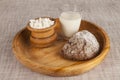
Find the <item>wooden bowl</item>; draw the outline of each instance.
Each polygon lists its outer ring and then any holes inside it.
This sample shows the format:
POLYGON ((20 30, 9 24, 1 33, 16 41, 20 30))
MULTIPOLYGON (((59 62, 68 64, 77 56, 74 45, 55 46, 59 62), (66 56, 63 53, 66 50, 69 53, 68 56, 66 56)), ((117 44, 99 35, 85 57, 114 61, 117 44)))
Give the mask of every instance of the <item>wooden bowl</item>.
MULTIPOLYGON (((87 30, 93 33, 96 37, 100 45, 100 50, 98 54, 99 55, 89 60, 83 61, 75 61, 66 59, 60 56, 59 53, 61 49, 65 43, 66 41, 63 40, 61 36, 61 29, 60 24, 57 25, 55 29, 58 35, 58 39, 54 43, 53 45, 46 48, 41 48, 35 47, 30 44, 29 37, 31 33, 30 31, 26 29, 26 28, 17 33, 13 41, 13 43, 12 47, 15 55, 20 62, 27 67, 34 71, 49 75, 54 76, 71 76, 80 74, 85 72, 88 71, 93 68, 100 63, 104 59, 108 52, 110 48, 110 44, 109 39, 105 31, 96 25, 90 22, 83 20, 82 20, 80 28, 80 30, 87 30)), ((58 19, 57 20, 58 22, 58 19)))
MULTIPOLYGON (((54 42, 56 40, 57 36, 56 31, 53 29, 57 26, 58 22, 55 20, 57 19, 49 18, 50 19, 55 22, 54 23, 52 26, 51 26, 47 28, 41 29, 37 29, 30 27, 29 23, 27 24, 27 28, 30 32, 31 30, 30 39, 30 40, 33 46, 37 46, 36 45, 39 47, 46 47, 50 45, 50 43, 51 45, 53 41, 54 42)), ((44 16, 43 18, 45 18, 44 16)), ((36 19, 38 19, 37 17, 36 19)), ((48 17, 47 16, 47 18, 48 18, 48 17)))

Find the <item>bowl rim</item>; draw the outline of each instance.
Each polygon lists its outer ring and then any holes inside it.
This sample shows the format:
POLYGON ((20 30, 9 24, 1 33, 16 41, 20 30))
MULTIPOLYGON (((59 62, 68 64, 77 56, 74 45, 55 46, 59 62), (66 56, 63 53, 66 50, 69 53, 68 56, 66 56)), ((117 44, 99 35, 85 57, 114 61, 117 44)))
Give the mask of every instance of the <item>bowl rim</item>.
POLYGON ((31 27, 29 23, 30 23, 30 21, 28 22, 26 27, 27 27, 28 30, 35 32, 42 32, 47 31, 55 27, 56 27, 57 23, 56 19, 55 18, 47 17, 39 17, 34 19, 36 20, 40 18, 48 18, 53 21, 54 21, 54 24, 49 27, 41 29, 36 29, 31 27))

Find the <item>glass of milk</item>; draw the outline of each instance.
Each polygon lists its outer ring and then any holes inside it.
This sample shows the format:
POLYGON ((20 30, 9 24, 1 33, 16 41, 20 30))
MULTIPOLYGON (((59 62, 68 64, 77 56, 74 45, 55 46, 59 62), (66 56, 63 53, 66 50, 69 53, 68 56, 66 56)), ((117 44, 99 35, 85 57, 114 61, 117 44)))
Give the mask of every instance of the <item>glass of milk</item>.
MULTIPOLYGON (((67 11, 64 10, 61 14, 59 18, 60 22, 62 26, 62 30, 64 34, 65 37, 68 38, 70 37, 77 32, 78 32, 80 26, 81 20, 81 14, 80 16, 79 12, 75 11, 76 7, 74 10, 65 10, 67 11)), ((68 6, 67 7, 68 9, 68 6)))

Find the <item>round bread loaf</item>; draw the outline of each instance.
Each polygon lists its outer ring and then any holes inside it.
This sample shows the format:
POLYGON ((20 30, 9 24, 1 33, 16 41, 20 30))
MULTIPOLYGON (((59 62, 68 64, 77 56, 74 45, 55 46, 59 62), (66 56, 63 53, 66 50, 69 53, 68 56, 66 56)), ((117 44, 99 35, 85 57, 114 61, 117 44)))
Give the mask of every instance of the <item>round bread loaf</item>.
POLYGON ((61 53, 64 57, 69 59, 76 60, 86 60, 90 59, 94 57, 98 54, 99 48, 99 44, 96 38, 93 34, 86 30, 81 30, 83 31, 78 32, 69 39, 67 43, 63 46, 61 53))

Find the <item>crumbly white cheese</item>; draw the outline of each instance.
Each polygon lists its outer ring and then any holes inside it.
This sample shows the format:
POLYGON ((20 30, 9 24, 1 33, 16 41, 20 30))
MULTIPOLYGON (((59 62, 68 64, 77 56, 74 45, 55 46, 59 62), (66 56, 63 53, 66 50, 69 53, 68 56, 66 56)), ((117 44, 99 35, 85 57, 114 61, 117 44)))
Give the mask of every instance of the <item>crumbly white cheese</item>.
POLYGON ((47 28, 54 24, 54 21, 53 21, 48 18, 40 18, 36 20, 32 19, 31 19, 29 24, 30 26, 31 27, 36 29, 40 29, 47 28))

